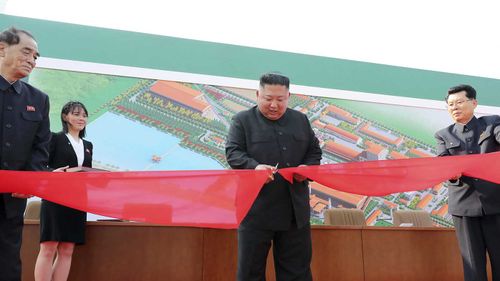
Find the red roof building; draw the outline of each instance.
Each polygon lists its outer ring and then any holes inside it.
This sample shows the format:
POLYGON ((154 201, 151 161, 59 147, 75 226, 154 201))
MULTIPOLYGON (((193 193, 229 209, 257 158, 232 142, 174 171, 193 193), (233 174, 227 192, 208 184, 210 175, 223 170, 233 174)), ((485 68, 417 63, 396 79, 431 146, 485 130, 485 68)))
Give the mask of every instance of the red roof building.
POLYGON ((433 199, 433 195, 429 193, 430 194, 425 195, 416 206, 417 209, 423 209, 428 206, 428 205, 431 201, 433 199))
POLYGON ((164 81, 158 80, 150 89, 153 93, 158 95, 169 100, 178 105, 180 105, 201 113, 203 113, 209 109, 210 105, 201 98, 203 94, 195 90, 180 83, 169 81, 164 81))
POLYGON ((424 157, 434 157, 434 155, 426 153, 418 149, 414 148, 410 150, 409 149, 409 153, 414 156, 423 158, 424 157))
POLYGON ((444 186, 442 183, 440 183, 436 185, 432 188, 435 193, 438 194, 444 186))
POLYGON ((332 105, 331 105, 327 107, 327 114, 338 119, 340 119, 352 124, 356 125, 359 121, 360 120, 352 116, 352 114, 336 106, 332 105))
POLYGON ((326 140, 323 148, 328 152, 336 155, 348 160, 357 160, 360 155, 363 151, 357 151, 351 148, 341 144, 335 142, 330 140, 326 140))
POLYGON ((372 213, 366 220, 367 225, 371 225, 374 224, 379 215, 382 214, 382 211, 378 209, 377 209, 372 212, 372 213))
POLYGON ((398 205, 394 203, 387 200, 382 201, 384 202, 384 206, 385 205, 391 209, 393 209, 397 207, 398 205))
POLYGON ((329 204, 329 201, 324 199, 320 198, 314 194, 311 194, 310 197, 310 206, 313 210, 315 212, 319 214, 322 213, 325 208, 328 208, 329 204))
POLYGON ((313 124, 313 125, 318 128, 323 128, 327 125, 326 124, 322 122, 318 119, 317 119, 311 123, 313 124))
POLYGON ((403 138, 401 137, 397 137, 392 138, 384 134, 371 129, 371 125, 370 123, 366 123, 365 125, 361 127, 360 132, 361 132, 378 140, 388 144, 393 145, 397 147, 401 145, 403 142, 403 138))
POLYGON ((292 94, 296 97, 301 100, 307 101, 311 99, 311 97, 310 96, 297 93, 296 94, 292 94))
POLYGON ((438 208, 436 215, 443 217, 447 216, 448 212, 448 204, 444 204, 439 210, 438 208))
POLYGON ((310 182, 310 185, 311 189, 316 190, 316 191, 326 195, 327 196, 332 198, 336 198, 351 205, 357 207, 355 208, 360 208, 364 203, 367 198, 367 196, 348 193, 332 189, 320 184, 316 182, 310 182))
POLYGON ((379 160, 384 159, 387 154, 387 150, 386 148, 382 146, 367 140, 366 142, 365 140, 365 144, 367 147, 364 153, 367 160, 379 160))
POLYGON ((307 106, 308 109, 312 109, 317 105, 319 101, 315 99, 313 99, 307 106))
POLYGON ((389 155, 391 159, 408 159, 409 157, 405 155, 395 151, 391 151, 389 155))
POLYGON ((342 129, 337 127, 330 124, 328 124, 325 126, 325 130, 326 129, 343 139, 350 142, 354 143, 358 143, 361 139, 360 137, 354 134, 342 129))

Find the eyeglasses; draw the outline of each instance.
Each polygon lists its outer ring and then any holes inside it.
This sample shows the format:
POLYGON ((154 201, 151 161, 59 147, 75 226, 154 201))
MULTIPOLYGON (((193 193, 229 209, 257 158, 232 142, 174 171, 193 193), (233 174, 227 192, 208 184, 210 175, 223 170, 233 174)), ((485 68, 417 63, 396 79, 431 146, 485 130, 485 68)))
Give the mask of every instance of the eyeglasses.
POLYGON ((464 106, 467 101, 471 101, 471 99, 466 99, 468 100, 458 100, 454 102, 448 102, 447 105, 449 108, 452 108, 456 106, 456 107, 460 107, 464 106))

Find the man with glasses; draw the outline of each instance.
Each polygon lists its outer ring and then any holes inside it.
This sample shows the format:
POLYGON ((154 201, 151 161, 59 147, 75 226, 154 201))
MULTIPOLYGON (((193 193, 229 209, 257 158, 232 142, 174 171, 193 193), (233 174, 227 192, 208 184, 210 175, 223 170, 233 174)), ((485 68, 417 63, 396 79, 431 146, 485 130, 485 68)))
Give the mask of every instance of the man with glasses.
MULTIPOLYGON (((463 263, 465 281, 487 281, 486 266, 486 253, 488 253, 491 262, 493 281, 500 281, 500 185, 480 179, 458 175, 446 182, 449 190, 449 213, 452 215, 461 252, 463 263)), ((449 89, 446 99, 448 110, 455 123, 439 131, 435 135, 437 142, 438 156, 444 156, 488 153, 500 151, 500 116, 496 115, 476 118, 473 113, 477 106, 476 93, 475 89, 468 85, 459 85, 449 89)))

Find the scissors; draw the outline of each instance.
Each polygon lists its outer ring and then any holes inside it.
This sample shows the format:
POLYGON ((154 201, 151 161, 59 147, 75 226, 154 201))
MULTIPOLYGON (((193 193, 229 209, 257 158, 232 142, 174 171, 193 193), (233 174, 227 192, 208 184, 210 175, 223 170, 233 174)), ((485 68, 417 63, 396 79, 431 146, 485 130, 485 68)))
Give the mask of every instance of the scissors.
POLYGON ((277 173, 278 171, 279 161, 274 167, 273 174, 277 173))

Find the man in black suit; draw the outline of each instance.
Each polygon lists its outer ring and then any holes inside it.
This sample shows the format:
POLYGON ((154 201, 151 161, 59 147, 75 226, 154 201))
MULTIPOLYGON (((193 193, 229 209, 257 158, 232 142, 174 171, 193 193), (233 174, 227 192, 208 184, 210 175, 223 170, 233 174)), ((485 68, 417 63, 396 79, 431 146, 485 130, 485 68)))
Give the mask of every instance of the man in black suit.
MULTIPOLYGON (((36 41, 29 32, 11 27, 0 33, 0 151, 0 170, 28 170, 33 171, 46 169, 48 160, 48 145, 50 140, 49 117, 49 103, 48 96, 39 90, 20 80, 29 75, 36 64, 36 60, 39 55, 36 41)), ((21 281, 21 273, 20 249, 22 236, 23 216, 26 204, 26 199, 30 195, 14 193, 0 193, 0 281, 21 281)))
MULTIPOLYGON (((493 281, 500 281, 500 185, 475 178, 459 175, 446 183, 449 190, 449 212, 452 214, 463 262, 465 281, 487 281, 486 266, 486 252, 489 255, 492 267, 493 281)), ((487 153, 500 151, 500 116, 496 115, 477 118, 473 115, 477 104, 475 88, 468 85, 460 85, 450 89, 446 98, 448 110, 455 123, 439 131, 435 134, 439 156, 475 154, 487 153)))
POLYGON ((269 73, 260 77, 260 86, 257 92, 257 106, 235 115, 230 128, 226 148, 226 155, 229 165, 234 169, 245 169, 268 170, 270 175, 238 230, 238 266, 237 281, 265 280, 266 261, 272 240, 276 276, 277 280, 312 280, 310 265, 312 254, 310 226, 310 213, 308 180, 304 177, 295 174, 293 183, 288 182, 276 172, 275 168, 281 168, 320 164, 322 152, 317 139, 306 116, 298 111, 288 108, 289 92, 289 79, 281 74, 269 73))

